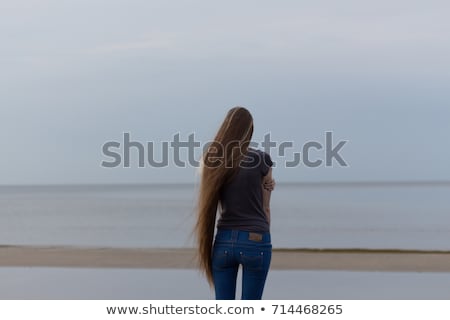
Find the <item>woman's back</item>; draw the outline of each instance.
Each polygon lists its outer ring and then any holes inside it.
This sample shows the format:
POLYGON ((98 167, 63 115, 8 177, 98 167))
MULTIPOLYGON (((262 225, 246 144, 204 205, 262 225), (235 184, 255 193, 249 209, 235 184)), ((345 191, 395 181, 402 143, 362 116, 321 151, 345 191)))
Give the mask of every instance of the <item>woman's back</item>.
POLYGON ((262 177, 266 175, 273 163, 268 154, 262 151, 249 148, 247 154, 241 163, 239 170, 230 182, 222 187, 220 194, 221 214, 217 227, 220 229, 233 229, 247 231, 269 232, 269 222, 263 207, 262 182, 262 177))

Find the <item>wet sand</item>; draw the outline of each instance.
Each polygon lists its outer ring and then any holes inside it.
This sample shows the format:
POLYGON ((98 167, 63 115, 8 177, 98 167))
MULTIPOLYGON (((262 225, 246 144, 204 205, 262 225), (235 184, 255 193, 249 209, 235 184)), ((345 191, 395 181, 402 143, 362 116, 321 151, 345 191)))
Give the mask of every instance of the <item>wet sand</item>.
MULTIPOLYGON (((130 248, 101 248, 53 246, 0 246, 0 267, 23 266, 93 268, 135 268, 150 269, 154 268, 185 269, 191 269, 196 268, 195 251, 189 248, 179 249, 130 248)), ((388 271, 411 272, 450 272, 450 252, 444 251, 419 251, 385 250, 330 249, 321 250, 309 249, 274 249, 272 258, 271 269, 278 270, 336 270, 359 271, 388 271)))

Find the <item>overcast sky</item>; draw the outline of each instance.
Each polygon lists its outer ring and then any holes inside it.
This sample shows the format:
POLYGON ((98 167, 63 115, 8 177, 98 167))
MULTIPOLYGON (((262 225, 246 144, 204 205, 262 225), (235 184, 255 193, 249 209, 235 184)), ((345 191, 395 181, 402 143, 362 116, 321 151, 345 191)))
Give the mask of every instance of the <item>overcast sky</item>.
MULTIPOLYGON (((202 143, 212 138, 228 109, 236 105, 245 106, 253 113, 255 124, 254 142, 260 142, 269 131, 274 142, 293 141, 293 148, 282 157, 275 149, 271 150, 272 158, 278 162, 273 174, 280 181, 450 180, 449 158, 450 118, 450 7, 449 1, 261 1, 203 1, 27 0, 0 0, 0 184, 112 183, 194 182, 197 178, 195 167, 176 168, 172 161, 168 168, 137 167, 137 154, 132 154, 132 168, 101 168, 101 161, 111 159, 102 154, 102 145, 108 141, 123 142, 123 132, 129 132, 132 140, 144 143, 151 141, 157 149, 177 133, 185 140, 191 132, 202 143), (333 144, 347 140, 339 153, 349 166, 343 167, 333 160, 333 167, 309 168, 302 163, 291 169, 282 164, 310 140, 325 144, 326 131, 333 131, 333 144)), ((311 160, 324 159, 323 148, 310 153, 311 160)))

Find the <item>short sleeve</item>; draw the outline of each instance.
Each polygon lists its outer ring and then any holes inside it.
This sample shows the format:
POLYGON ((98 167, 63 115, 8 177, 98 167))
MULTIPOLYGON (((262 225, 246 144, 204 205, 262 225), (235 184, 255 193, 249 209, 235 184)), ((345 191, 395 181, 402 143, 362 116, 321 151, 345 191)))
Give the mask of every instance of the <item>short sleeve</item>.
POLYGON ((273 163, 269 154, 265 152, 261 152, 262 159, 261 160, 261 172, 262 176, 266 176, 267 175, 270 168, 271 167, 273 166, 273 163))

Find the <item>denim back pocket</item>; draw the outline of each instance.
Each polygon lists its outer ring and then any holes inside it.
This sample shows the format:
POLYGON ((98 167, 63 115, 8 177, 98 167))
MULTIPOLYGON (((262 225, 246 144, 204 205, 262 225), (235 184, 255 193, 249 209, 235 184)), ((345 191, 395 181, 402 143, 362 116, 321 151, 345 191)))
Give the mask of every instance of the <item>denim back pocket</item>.
POLYGON ((261 250, 242 250, 240 253, 240 261, 244 268, 245 268, 250 271, 259 271, 263 269, 263 265, 264 257, 265 252, 261 250))
POLYGON ((213 269, 218 269, 216 270, 224 269, 230 266, 230 253, 231 255, 229 248, 225 247, 214 247, 212 258, 212 265, 213 269))

